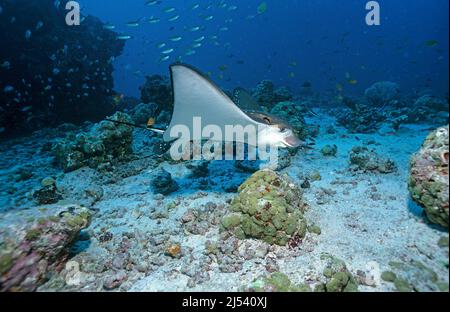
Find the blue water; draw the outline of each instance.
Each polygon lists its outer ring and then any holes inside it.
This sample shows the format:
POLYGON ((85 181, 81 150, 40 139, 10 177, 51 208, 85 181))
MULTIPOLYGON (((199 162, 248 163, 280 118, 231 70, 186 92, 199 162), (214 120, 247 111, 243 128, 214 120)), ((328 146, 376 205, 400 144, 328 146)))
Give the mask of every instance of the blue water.
POLYGON ((164 0, 153 6, 146 6, 143 0, 83 0, 83 14, 91 14, 115 25, 116 31, 135 36, 127 42, 124 53, 116 60, 114 77, 117 91, 134 96, 139 94, 138 88, 144 81, 147 74, 168 74, 168 65, 182 55, 182 60, 212 74, 212 78, 222 87, 231 88, 237 85, 250 88, 263 79, 269 79, 280 85, 286 85, 295 91, 307 80, 319 91, 334 91, 337 83, 343 84, 346 94, 359 94, 374 82, 382 80, 394 81, 400 84, 402 92, 407 93, 430 88, 436 95, 443 95, 448 92, 448 35, 448 0, 379 1, 381 8, 381 25, 369 27, 365 22, 367 1, 355 0, 340 1, 324 0, 267 0, 267 11, 257 15, 257 8, 261 0, 192 1, 164 0), (184 56, 185 51, 195 39, 203 35, 207 38, 194 56, 184 56), (150 16, 161 18, 161 22, 154 24, 144 22, 138 27, 127 27, 127 22, 150 16), (170 47, 175 49, 168 61, 160 62, 161 51, 170 47), (193 32, 184 30, 194 26, 204 26, 204 30, 193 32), (177 35, 184 37, 180 42, 171 42, 168 38, 177 35), (156 45, 162 42, 168 43, 164 49, 158 49, 156 45), (178 21, 168 22, 169 17, 180 15, 178 21), (218 35, 217 46, 208 37, 218 35), (177 8, 174 12, 167 13, 163 10, 169 7, 177 8), (430 40, 436 40, 437 44, 430 46, 425 43, 430 40), (226 8, 236 4, 237 9, 231 12, 226 8), (211 21, 205 21, 203 16, 214 15, 211 21), (201 4, 198 9, 192 11, 192 6, 197 3, 201 4), (220 72, 219 67, 225 65, 227 69, 220 72), (228 4, 224 9, 218 6, 222 3, 228 4), (229 31, 220 31, 220 27, 227 27, 229 31), (348 85, 349 77, 356 82, 348 85))

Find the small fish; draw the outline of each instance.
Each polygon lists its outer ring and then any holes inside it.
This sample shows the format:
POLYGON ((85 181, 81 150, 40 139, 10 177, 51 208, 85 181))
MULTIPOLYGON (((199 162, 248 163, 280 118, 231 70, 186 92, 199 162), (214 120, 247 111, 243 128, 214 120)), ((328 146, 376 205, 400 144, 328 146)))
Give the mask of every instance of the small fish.
POLYGON ((180 15, 176 15, 172 17, 167 20, 171 22, 178 20, 180 17, 180 15))
POLYGON ((160 53, 164 54, 169 54, 173 52, 175 50, 172 48, 165 50, 160 53))
POLYGON ((42 21, 38 21, 38 22, 35 28, 36 31, 43 27, 44 23, 42 21))
POLYGON ((147 21, 151 24, 159 23, 161 20, 161 19, 156 17, 152 17, 147 21))
POLYGON ((266 12, 268 7, 266 2, 265 1, 263 2, 262 3, 258 5, 257 9, 257 13, 260 14, 262 14, 266 12))
POLYGON ((355 85, 359 82, 355 79, 350 79, 349 78, 348 83, 352 85, 355 85))
POLYGON ((190 56, 196 54, 196 51, 192 49, 188 49, 185 54, 186 56, 190 56))
POLYGON ((150 0, 146 2, 147 7, 148 6, 152 6, 158 4, 162 3, 161 2, 160 0, 150 0))
POLYGON ((166 56, 162 56, 159 61, 162 62, 169 60, 170 56, 171 55, 164 55, 166 56))
POLYGON ((157 46, 158 49, 164 48, 166 45, 166 43, 162 42, 163 43, 159 43, 157 46))
POLYGON ((114 30, 116 28, 115 25, 110 24, 107 24, 103 25, 103 28, 109 30, 114 30))
POLYGON ((194 40, 194 42, 200 42, 204 40, 205 38, 205 36, 202 36, 194 40))
POLYGON ((148 119, 147 123, 147 127, 150 128, 155 125, 155 118, 152 118, 152 117, 148 119))
POLYGON ((27 30, 25 33, 25 38, 27 41, 30 40, 32 34, 31 30, 27 30))
POLYGON ((212 15, 208 15, 210 16, 206 16, 204 19, 205 21, 209 21, 213 19, 215 17, 212 15))
POLYGON ((200 30, 200 27, 199 26, 195 26, 188 29, 188 30, 192 32, 194 32, 200 30))
POLYGON ((4 88, 4 92, 6 93, 13 92, 14 91, 14 87, 12 86, 7 86, 4 88))
POLYGON ((201 6, 199 4, 195 4, 192 6, 192 10, 195 10, 199 8, 201 6))
POLYGON ((21 109, 22 112, 26 112, 32 109, 32 106, 27 106, 21 109))
POLYGON ((425 43, 426 46, 430 47, 434 47, 438 45, 440 43, 436 40, 427 40, 425 43))
POLYGON ((7 130, 3 127, 0 127, 0 133, 1 133, 7 130))
POLYGON ((10 67, 10 62, 8 61, 4 61, 0 66, 1 67, 7 69, 11 68, 10 67))
POLYGON ((128 40, 133 38, 133 36, 129 35, 120 35, 115 38, 118 40, 128 40))
POLYGON ((183 39, 182 38, 181 36, 173 36, 175 37, 171 37, 170 40, 174 42, 177 42, 183 39))
POLYGON ((193 48, 198 48, 202 46, 202 43, 195 43, 190 46, 193 48))
POLYGON ((176 9, 174 7, 171 7, 167 8, 163 11, 166 13, 170 13, 175 11, 176 9))

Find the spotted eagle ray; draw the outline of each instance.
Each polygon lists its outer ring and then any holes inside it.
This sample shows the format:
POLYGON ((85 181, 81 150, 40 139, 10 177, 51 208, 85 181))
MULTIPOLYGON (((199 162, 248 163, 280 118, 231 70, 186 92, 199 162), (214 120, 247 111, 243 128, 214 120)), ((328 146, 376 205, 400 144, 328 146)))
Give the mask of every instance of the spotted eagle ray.
MULTIPOLYGON (((236 104, 244 106, 242 102, 249 103, 255 102, 242 88, 235 97, 237 104, 212 81, 192 66, 178 63, 170 66, 170 70, 174 105, 172 117, 168 127, 164 130, 151 127, 142 127, 127 123, 110 120, 109 121, 136 127, 142 128, 162 134, 165 142, 176 141, 178 137, 171 136, 171 130, 178 125, 182 125, 188 128, 193 134, 194 122, 194 117, 201 117, 202 125, 211 125, 218 126, 223 132, 226 126, 241 126, 245 128, 250 125, 254 126, 258 131, 256 140, 252 140, 247 137, 242 141, 236 137, 235 142, 245 143, 253 146, 255 141, 257 146, 263 144, 278 147, 298 147, 305 144, 294 135, 293 128, 286 122, 279 118, 258 110, 257 104, 250 108, 240 107, 236 104)), ((202 136, 201 140, 208 140, 211 138, 202 136)))

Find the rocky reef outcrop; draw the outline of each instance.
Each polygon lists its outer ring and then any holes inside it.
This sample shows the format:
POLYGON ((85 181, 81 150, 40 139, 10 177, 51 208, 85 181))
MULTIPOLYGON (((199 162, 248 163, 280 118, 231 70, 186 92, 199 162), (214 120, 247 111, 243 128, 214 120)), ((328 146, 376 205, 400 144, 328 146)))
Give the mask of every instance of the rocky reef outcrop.
POLYGON ((283 246, 293 239, 300 240, 306 235, 307 227, 303 214, 307 206, 302 197, 302 191, 287 176, 281 175, 273 171, 267 169, 259 171, 254 174, 244 183, 238 188, 238 194, 233 200, 230 206, 231 212, 223 217, 221 222, 223 229, 229 231, 240 239, 251 238, 260 239, 270 244, 275 244, 283 246))
POLYGON ((152 184, 153 191, 158 194, 167 195, 178 190, 179 188, 178 184, 172 178, 171 174, 162 168, 159 168, 153 175, 151 184, 152 184))
POLYGON ((397 100, 400 96, 400 89, 397 83, 387 81, 383 81, 379 82, 375 82, 372 86, 365 90, 365 96, 369 104, 376 106, 388 105, 393 101, 397 100))
POLYGON ((146 104, 153 103, 157 104, 158 108, 157 114, 164 110, 171 112, 173 108, 172 89, 170 84, 170 80, 165 76, 156 75, 146 76, 146 82, 140 87, 141 95, 141 101, 146 104))
POLYGON ((63 122, 80 123, 88 120, 96 122, 115 111, 112 71, 114 58, 122 53, 124 42, 116 39, 117 34, 105 28, 100 20, 92 16, 84 16, 80 26, 66 26, 65 18, 67 13, 65 7, 67 0, 58 1, 46 0, 22 0, 12 1, 2 1, 2 10, 0 22, 0 31, 2 35, 2 45, 7 48, 0 50, 0 59, 2 63, 0 70, 0 120, 1 136, 7 136, 51 126, 55 126, 63 122))
POLYGON ((321 260, 326 262, 323 274, 325 281, 316 285, 314 291, 319 292, 358 292, 358 284, 355 278, 352 274, 348 269, 344 261, 337 258, 331 255, 325 253, 321 255, 321 260))
POLYGON ((307 108, 299 103, 288 101, 284 101, 282 102, 278 102, 270 111, 270 113, 282 119, 287 121, 293 128, 294 132, 300 140, 305 140, 310 134, 310 130, 307 125, 304 118, 308 112, 307 108))
MULTIPOLYGON (((123 159, 132 152, 132 138, 133 128, 129 126, 115 123, 108 121, 103 121, 91 127, 90 131, 77 134, 71 133, 65 138, 54 145, 53 150, 57 164, 62 167, 64 171, 69 172, 85 166, 96 168, 101 164, 109 163, 123 159)), ((133 121, 130 116, 124 113, 118 112, 109 119, 118 121, 132 123, 133 121)))
POLYGON ((40 218, 34 221, 31 225, 26 222, 20 226, 12 226, 2 230, 0 233, 0 291, 34 291, 40 285, 46 281, 48 274, 62 269, 70 253, 70 248, 77 238, 81 230, 89 226, 92 217, 91 212, 87 209, 79 206, 55 207, 56 214, 40 218))
POLYGON ((351 169, 357 171, 385 173, 383 174, 395 172, 397 169, 395 162, 387 158, 385 158, 377 154, 375 151, 363 146, 356 146, 350 151, 349 156, 349 161, 351 169))
POLYGON ((272 81, 267 80, 263 80, 257 85, 253 91, 252 95, 255 100, 262 106, 270 110, 275 105, 278 103, 292 100, 293 96, 289 89, 285 87, 281 87, 276 89, 272 81))
POLYGON ((413 156, 410 162, 410 172, 408 184, 411 195, 414 201, 423 207, 429 220, 432 222, 448 228, 449 224, 449 126, 439 128, 431 133, 426 139, 419 151, 413 156))

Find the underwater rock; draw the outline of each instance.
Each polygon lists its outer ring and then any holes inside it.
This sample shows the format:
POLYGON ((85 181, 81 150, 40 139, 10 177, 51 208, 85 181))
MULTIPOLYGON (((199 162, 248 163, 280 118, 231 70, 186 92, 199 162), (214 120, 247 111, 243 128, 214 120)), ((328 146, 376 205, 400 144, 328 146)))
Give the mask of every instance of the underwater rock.
POLYGON ((248 286, 244 291, 251 292, 312 292, 311 288, 306 284, 300 285, 296 285, 292 283, 288 276, 280 272, 273 272, 270 276, 266 277, 261 277, 253 281, 250 286, 248 286))
POLYGON ((275 105, 280 102, 293 100, 293 95, 289 89, 285 87, 281 87, 277 89, 275 89, 274 83, 268 80, 264 80, 259 83, 253 91, 252 95, 261 106, 271 109, 275 105))
POLYGON ((435 124, 440 125, 448 124, 449 120, 449 105, 448 100, 446 101, 440 98, 434 96, 428 95, 423 95, 415 101, 412 107, 413 108, 409 107, 406 113, 407 118, 407 122, 412 123, 431 123, 435 124))
POLYGON ((209 169, 208 169, 210 162, 208 161, 202 160, 200 161, 191 161, 190 163, 186 164, 186 167, 191 170, 191 174, 190 177, 195 179, 198 178, 203 178, 208 176, 209 174, 209 169))
POLYGON ((439 291, 448 292, 448 281, 441 280, 439 275, 431 268, 420 261, 414 260, 406 262, 397 262, 393 261, 389 262, 389 266, 393 269, 390 271, 384 271, 381 276, 384 281, 389 283, 393 283, 393 286, 400 292, 434 292, 439 291))
POLYGON ((62 195, 59 193, 56 185, 56 181, 52 178, 44 178, 41 183, 42 187, 38 190, 33 193, 33 196, 40 205, 49 204, 53 204, 57 202, 62 199, 62 195))
POLYGON ((171 174, 164 169, 160 168, 154 173, 151 184, 154 192, 157 194, 167 195, 174 192, 178 190, 179 188, 178 184, 172 178, 171 174))
POLYGON ((345 262, 331 255, 327 254, 321 254, 321 260, 327 261, 324 269, 323 274, 326 280, 325 282, 320 284, 316 285, 315 290, 317 292, 358 292, 358 285, 356 280, 346 266, 345 262))
POLYGON ((157 104, 153 103, 140 103, 131 110, 130 109, 129 114, 133 120, 134 123, 138 125, 147 125, 148 122, 150 118, 154 118, 157 116, 158 106, 157 104))
POLYGON ((71 245, 75 242, 81 230, 89 226, 92 217, 91 213, 88 209, 78 206, 63 206, 54 208, 58 213, 54 215, 39 219, 31 225, 25 223, 24 228, 19 230, 15 227, 11 227, 11 231, 3 233, 0 239, 0 291, 33 291, 46 280, 48 273, 61 270, 68 257, 71 245))
POLYGON ((350 168, 354 170, 366 172, 370 172, 389 173, 396 172, 397 168, 396 164, 390 159, 384 158, 377 154, 374 150, 370 150, 366 147, 360 146, 356 146, 358 147, 353 147, 349 154, 349 158, 350 168))
POLYGON ((124 42, 116 39, 117 33, 107 29, 99 19, 90 15, 82 17, 84 21, 77 27, 67 27, 64 16, 67 12, 65 8, 67 0, 62 1, 57 8, 52 1, 40 1, 19 0, 2 2, 3 11, 0 22, 0 31, 2 35, 2 44, 9 49, 0 50, 0 59, 11 65, 6 69, 2 68, 1 91, 8 85, 11 92, 0 92, 0 128, 5 129, 0 135, 12 135, 57 125, 64 122, 81 123, 87 120, 97 121, 114 112, 113 92, 113 59, 122 53, 124 42), (27 41, 24 35, 27 30, 31 33, 27 41), (42 25, 39 29, 35 29, 34 25, 42 25))
POLYGON ((172 90, 169 79, 167 77, 158 75, 154 75, 152 76, 147 76, 146 81, 144 85, 140 87, 141 95, 141 101, 146 104, 153 103, 158 104, 158 114, 162 111, 167 111, 171 112, 173 108, 172 90))
POLYGON ((292 239, 296 237, 303 238, 306 233, 306 222, 303 217, 303 213, 307 207, 306 203, 302 200, 302 191, 288 177, 266 169, 257 172, 239 187, 238 194, 233 200, 230 207, 231 212, 223 217, 221 223, 223 229, 233 233, 238 239, 253 238, 260 239, 270 244, 285 245, 292 239))
POLYGON ((395 83, 387 81, 382 81, 380 82, 375 82, 372 86, 365 90, 365 96, 367 100, 370 104, 378 107, 389 104, 390 102, 399 98, 400 90, 399 86, 395 83))
POLYGON ((427 215, 428 219, 432 222, 448 228, 449 226, 449 126, 439 128, 428 135, 420 150, 413 156, 410 162, 410 171, 408 183, 409 190, 414 201, 423 207, 427 215))
MULTIPOLYGON (((100 164, 122 160, 128 155, 132 153, 132 138, 133 128, 129 126, 116 124, 108 121, 103 121, 91 127, 93 128, 88 132, 81 133, 77 135, 70 135, 53 146, 53 151, 57 163, 63 168, 66 173, 80 168, 84 166, 88 166, 92 168, 97 168, 100 164)), ((129 115, 121 112, 116 112, 110 119, 118 121, 132 123, 133 121, 129 115)))
POLYGON ((336 145, 330 146, 332 145, 325 145, 321 150, 322 155, 324 156, 335 157, 337 153, 337 147, 336 145))

